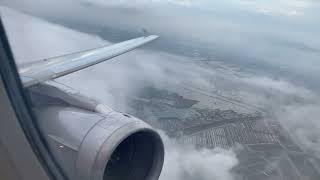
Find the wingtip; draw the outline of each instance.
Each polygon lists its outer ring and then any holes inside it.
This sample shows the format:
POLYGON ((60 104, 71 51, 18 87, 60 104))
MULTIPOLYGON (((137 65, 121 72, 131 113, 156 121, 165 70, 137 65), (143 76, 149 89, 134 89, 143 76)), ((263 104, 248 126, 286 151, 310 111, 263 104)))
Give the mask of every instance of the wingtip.
POLYGON ((153 40, 158 39, 160 37, 157 35, 151 35, 147 36, 147 37, 153 40))

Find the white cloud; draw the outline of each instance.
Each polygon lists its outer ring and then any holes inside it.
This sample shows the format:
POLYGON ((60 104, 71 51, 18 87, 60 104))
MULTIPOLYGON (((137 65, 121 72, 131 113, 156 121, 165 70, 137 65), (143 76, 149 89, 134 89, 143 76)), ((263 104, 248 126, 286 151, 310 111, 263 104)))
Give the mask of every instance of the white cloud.
POLYGON ((101 46, 107 44, 109 43, 96 36, 90 35, 65 28, 60 25, 46 23, 46 22, 40 19, 29 16, 24 14, 18 13, 10 9, 5 7, 1 7, 1 12, 2 18, 6 28, 10 43, 13 48, 13 52, 17 62, 19 64, 56 56, 101 46))
POLYGON ((274 91, 275 93, 279 93, 287 95, 299 95, 300 97, 304 97, 307 98, 313 97, 313 93, 309 90, 303 87, 299 87, 290 83, 287 81, 281 80, 277 80, 264 76, 254 76, 252 77, 242 78, 242 81, 251 85, 252 86, 258 87, 266 91, 274 91))
POLYGON ((183 145, 177 146, 175 141, 166 137, 167 136, 161 136, 165 139, 166 153, 164 165, 164 168, 160 177, 160 180, 193 180, 197 179, 202 180, 231 180, 235 179, 234 175, 230 170, 237 165, 238 161, 234 152, 235 151, 216 148, 212 150, 204 149, 195 149, 195 147, 191 145, 183 145))
POLYGON ((273 0, 269 1, 267 0, 257 1, 245 0, 241 0, 240 3, 253 10, 260 13, 274 15, 295 16, 299 16, 304 15, 305 11, 306 11, 316 3, 314 1, 306 0, 273 0))
POLYGON ((94 3, 99 5, 114 6, 134 6, 153 5, 155 4, 160 5, 169 5, 188 6, 192 6, 197 4, 197 1, 195 0, 129 0, 131 1, 125 0, 111 0, 107 1, 99 0, 95 0, 91 1, 87 0, 85 1, 89 3, 94 3))
POLYGON ((320 105, 318 100, 318 104, 299 104, 286 106, 279 109, 277 113, 277 117, 280 122, 285 129, 292 135, 292 139, 298 144, 299 144, 306 153, 317 156, 320 159, 320 131, 319 133, 320 125, 320 105))

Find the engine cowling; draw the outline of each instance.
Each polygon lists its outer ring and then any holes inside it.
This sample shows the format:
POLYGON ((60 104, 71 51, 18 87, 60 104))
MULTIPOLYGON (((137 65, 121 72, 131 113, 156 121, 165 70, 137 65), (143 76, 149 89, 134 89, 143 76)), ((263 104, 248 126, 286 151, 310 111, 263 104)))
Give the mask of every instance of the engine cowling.
POLYGON ((158 179, 162 168, 164 156, 164 150, 163 143, 159 134, 150 126, 141 120, 130 115, 113 111, 108 114, 102 114, 71 107, 47 106, 35 110, 40 127, 47 141, 53 155, 65 173, 70 179, 87 180, 154 180, 158 179))

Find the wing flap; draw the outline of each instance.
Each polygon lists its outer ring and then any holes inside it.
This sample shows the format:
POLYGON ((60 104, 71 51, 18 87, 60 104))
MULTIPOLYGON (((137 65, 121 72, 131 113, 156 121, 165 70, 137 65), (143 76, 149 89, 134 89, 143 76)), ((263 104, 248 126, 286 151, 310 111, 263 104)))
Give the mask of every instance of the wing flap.
POLYGON ((34 63, 19 69, 19 73, 24 86, 24 87, 28 87, 48 80, 57 78, 71 73, 102 62, 130 51, 142 45, 152 41, 159 37, 155 35, 150 35, 150 36, 133 39, 119 43, 110 46, 106 46, 95 49, 80 52, 57 57, 43 60, 39 62, 34 63))

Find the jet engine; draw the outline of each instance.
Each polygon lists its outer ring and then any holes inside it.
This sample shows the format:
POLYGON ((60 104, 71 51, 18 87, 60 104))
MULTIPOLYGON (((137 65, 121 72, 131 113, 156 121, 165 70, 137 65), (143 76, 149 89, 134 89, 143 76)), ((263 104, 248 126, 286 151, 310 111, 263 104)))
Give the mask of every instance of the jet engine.
POLYGON ((97 100, 84 96, 64 86, 59 86, 59 84, 50 84, 46 83, 35 86, 29 88, 29 94, 33 104, 33 108, 40 128, 56 161, 69 179, 86 180, 158 180, 162 168, 164 156, 164 150, 163 143, 159 134, 150 126, 141 120, 128 114, 117 112, 97 100))
POLYGON ((130 115, 114 111, 111 111, 107 114, 94 112, 70 106, 65 107, 57 106, 46 106, 42 107, 37 107, 35 110, 39 125, 43 133, 53 155, 63 171, 70 179, 85 180, 154 180, 158 179, 162 168, 164 156, 164 148, 161 138, 157 132, 147 124, 141 120, 130 115))

